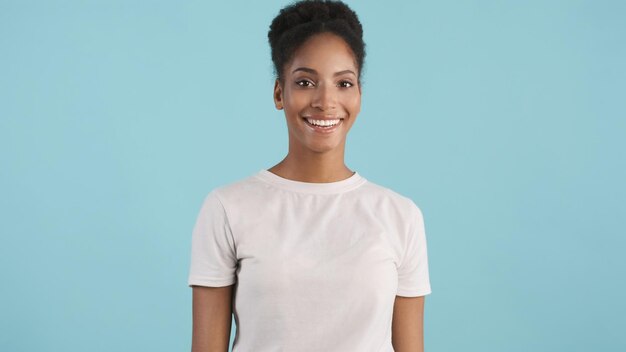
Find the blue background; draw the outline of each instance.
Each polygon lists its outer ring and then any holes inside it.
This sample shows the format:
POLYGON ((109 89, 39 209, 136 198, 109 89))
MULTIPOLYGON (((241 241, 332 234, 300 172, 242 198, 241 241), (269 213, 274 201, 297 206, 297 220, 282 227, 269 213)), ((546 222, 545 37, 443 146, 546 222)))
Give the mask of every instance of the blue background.
MULTIPOLYGON (((362 111, 349 136, 345 163, 368 179, 411 197, 424 212, 429 251, 432 294, 425 299, 425 343, 427 351, 626 351, 625 257, 626 179, 626 1, 349 1, 363 22, 367 47, 362 111)), ((214 187, 251 175, 280 161, 287 151, 287 134, 283 113, 274 109, 272 98, 273 79, 266 34, 270 22, 286 1, 0 1, 0 230, 1 300, 0 351, 189 351, 191 340, 191 290, 187 285, 191 232, 203 198, 214 187)))

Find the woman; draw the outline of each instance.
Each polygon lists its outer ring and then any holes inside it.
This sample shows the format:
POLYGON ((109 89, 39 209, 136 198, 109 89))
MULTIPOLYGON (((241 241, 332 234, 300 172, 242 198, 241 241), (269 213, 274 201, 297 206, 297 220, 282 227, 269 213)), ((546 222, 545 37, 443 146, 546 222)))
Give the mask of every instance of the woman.
POLYGON ((346 137, 360 110, 361 98, 360 74, 365 54, 361 25, 355 13, 342 2, 302 1, 283 8, 270 26, 269 37, 276 74, 274 100, 276 108, 284 111, 289 133, 289 152, 283 160, 244 179, 212 190, 205 199, 193 231, 189 284, 193 289, 193 351, 227 351, 231 327, 231 313, 235 314, 237 331, 232 351, 321 351, 395 351, 423 351, 423 314, 424 296, 430 293, 426 244, 422 214, 413 201, 389 189, 370 182, 343 163, 346 137))

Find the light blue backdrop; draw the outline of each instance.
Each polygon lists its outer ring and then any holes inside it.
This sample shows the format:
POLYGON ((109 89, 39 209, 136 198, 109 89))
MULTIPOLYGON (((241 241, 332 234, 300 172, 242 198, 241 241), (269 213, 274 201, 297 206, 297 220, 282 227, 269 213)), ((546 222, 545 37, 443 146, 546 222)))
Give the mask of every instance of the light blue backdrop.
MULTIPOLYGON (((625 257, 626 179, 626 1, 348 1, 362 18, 368 52, 364 77, 363 109, 349 137, 346 164, 371 180, 413 198, 425 215, 433 293, 425 299, 426 351, 500 352, 555 351, 626 351, 625 257)), ((191 290, 187 284, 191 231, 203 198, 213 187, 239 179, 276 163, 286 154, 287 138, 284 116, 273 108, 271 62, 266 38, 268 25, 286 1, 0 1, 0 135, 1 219, 0 351, 189 351, 191 335, 191 290)))

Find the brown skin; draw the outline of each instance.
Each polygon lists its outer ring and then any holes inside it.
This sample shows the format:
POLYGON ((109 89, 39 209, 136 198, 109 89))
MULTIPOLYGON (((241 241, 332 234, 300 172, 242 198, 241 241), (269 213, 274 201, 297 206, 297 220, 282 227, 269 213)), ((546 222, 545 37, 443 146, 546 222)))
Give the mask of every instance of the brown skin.
POLYGON ((231 325, 232 317, 232 299, 233 285, 223 287, 212 287, 192 286, 193 294, 193 322, 192 345, 192 352, 228 352, 230 340, 231 325))
MULTIPOLYGON (((276 80, 274 90, 274 100, 276 108, 284 111, 289 133, 289 150, 286 158, 267 170, 282 177, 297 181, 318 183, 335 182, 348 178, 354 174, 344 163, 344 154, 347 135, 356 119, 361 107, 361 88, 353 52, 343 39, 331 33, 323 33, 311 37, 295 52, 292 60, 284 66, 283 82, 276 80), (321 134, 312 130, 304 120, 305 116, 321 119, 326 118, 344 118, 335 133, 321 134)), ((232 314, 232 286, 216 288, 193 286, 193 333, 192 352, 228 352, 232 314)), ((395 297, 392 325, 392 344, 396 352, 423 352, 423 319, 424 297, 395 297)))
POLYGON ((314 36, 301 45, 290 62, 286 64, 283 70, 283 83, 276 79, 274 91, 274 100, 276 108, 284 111, 289 133, 289 150, 287 156, 280 162, 268 170, 282 177, 297 181, 318 183, 340 181, 354 174, 344 163, 344 153, 347 134, 360 112, 361 98, 361 89, 358 80, 358 72, 352 51, 348 45, 338 36, 326 32, 314 36), (304 120, 304 116, 322 119, 339 117, 344 119, 336 132, 324 134, 313 131, 304 120), (294 70, 304 68, 310 71, 294 70))
POLYGON ((423 324, 423 320, 425 296, 415 297, 408 297, 396 296, 394 305, 392 323, 392 343, 395 352, 424 352, 423 324))

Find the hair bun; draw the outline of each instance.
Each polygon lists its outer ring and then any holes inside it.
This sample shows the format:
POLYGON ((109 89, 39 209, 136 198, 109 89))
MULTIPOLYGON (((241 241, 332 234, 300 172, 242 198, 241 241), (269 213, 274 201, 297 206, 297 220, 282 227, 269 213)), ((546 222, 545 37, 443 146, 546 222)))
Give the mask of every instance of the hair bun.
POLYGON ((362 38, 363 34, 362 26, 355 12, 341 1, 319 0, 303 0, 287 6, 281 10, 271 23, 268 37, 271 48, 276 76, 281 79, 282 67, 291 58, 296 48, 312 35, 323 32, 331 32, 343 38, 351 48, 355 55, 360 70, 364 60, 365 52, 365 45, 362 38))

